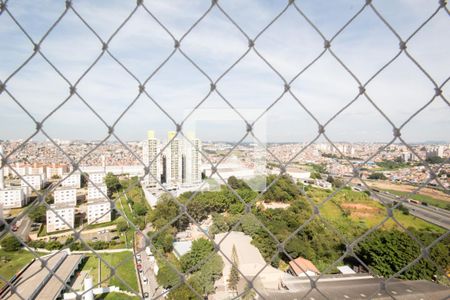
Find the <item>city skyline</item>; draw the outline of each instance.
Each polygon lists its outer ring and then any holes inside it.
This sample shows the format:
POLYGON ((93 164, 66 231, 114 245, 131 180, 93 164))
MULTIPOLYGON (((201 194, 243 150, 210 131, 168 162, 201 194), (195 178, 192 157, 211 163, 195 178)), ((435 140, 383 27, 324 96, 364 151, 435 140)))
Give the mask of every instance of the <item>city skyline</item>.
MULTIPOLYGON (((371 10, 366 10, 331 43, 331 48, 363 84, 399 51, 397 39, 371 10)), ((255 43, 256 49, 288 82, 323 50, 323 40, 291 6, 255 43)), ((403 53, 365 88, 376 105, 398 126, 429 101, 435 93, 433 84, 419 68, 403 53)), ((358 94, 358 84, 329 53, 325 54, 291 85, 291 89, 301 102, 323 124, 358 94)), ((181 47, 214 81, 246 51, 249 42, 216 7, 181 43, 181 47)), ((109 45, 109 50, 143 82, 174 48, 172 38, 140 8, 109 45)), ((145 87, 150 95, 179 123, 208 93, 211 83, 184 57, 178 51, 145 87)), ((285 83, 251 50, 248 55, 217 83, 217 89, 237 109, 265 109, 283 93, 285 83)), ((138 83, 109 56, 105 54, 77 87, 77 91, 108 124, 112 124, 138 94, 138 83)), ((41 45, 41 50, 71 82, 75 81, 101 51, 101 44, 73 13, 69 12, 41 45), (65 53, 72 47, 65 42, 68 35, 79 47, 68 57, 65 53)), ((68 96, 69 87, 38 54, 6 84, 7 89, 39 122, 68 96)), ((364 141, 390 141, 393 128, 366 98, 360 98, 326 127, 326 132, 333 140, 364 141)), ((442 9, 425 28, 407 42, 407 49, 433 79, 448 100, 447 67, 450 59, 444 50, 450 48, 449 40, 438 37, 445 28, 448 17, 442 9)), ((43 129, 53 138, 97 140, 106 136, 107 128, 77 97, 73 97, 43 124, 43 129)), ((267 139, 274 142, 309 141, 317 132, 317 124, 300 106, 291 95, 287 94, 267 113, 267 139)), ((412 142, 449 140, 448 103, 438 96, 431 104, 411 120, 402 130, 402 137, 412 142)), ((176 127, 148 98, 141 96, 115 127, 115 133, 126 140, 140 140, 135 128, 152 128, 159 131, 176 127)), ((110 2, 106 4, 78 1, 73 4, 105 41, 133 8, 135 3, 110 2)), ((375 2, 375 7, 382 13, 404 40, 410 35, 414 26, 423 23, 435 7, 423 5, 426 1, 416 0, 414 5, 406 1, 391 3, 375 2)), ((30 1, 8 3, 8 8, 35 40, 39 39, 64 9, 63 3, 45 2, 46 10, 35 14, 41 5, 30 1)), ((254 2, 250 11, 243 3, 222 2, 223 9, 253 38, 284 7, 285 3, 254 2)), ((350 1, 338 1, 318 7, 307 2, 298 5, 328 39, 361 7, 350 1)), ((0 39, 10 41, 8 47, 0 49, 3 60, 0 78, 3 82, 32 52, 32 46, 9 17, 1 19, 0 39)), ((173 5, 157 2, 149 6, 178 38, 206 11, 210 3, 201 1, 173 5)), ((4 139, 27 139, 35 130, 35 124, 7 93, 1 93, 0 137, 4 139)), ((198 137, 206 141, 220 136, 225 140, 239 139, 245 132, 245 122, 209 122, 199 123, 198 137)), ((201 107, 230 109, 214 91, 201 107)), ((40 132, 35 139, 46 139, 40 132)))

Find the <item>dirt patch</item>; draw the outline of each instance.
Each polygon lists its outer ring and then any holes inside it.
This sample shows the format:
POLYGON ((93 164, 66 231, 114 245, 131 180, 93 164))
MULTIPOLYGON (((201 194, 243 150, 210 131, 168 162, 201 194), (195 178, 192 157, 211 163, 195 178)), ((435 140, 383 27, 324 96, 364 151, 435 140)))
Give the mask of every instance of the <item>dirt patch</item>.
POLYGON ((364 218, 372 216, 380 211, 380 209, 376 207, 370 206, 365 204, 355 203, 345 203, 341 204, 341 206, 344 210, 348 210, 349 211, 351 216, 353 217, 364 218))
MULTIPOLYGON (((380 189, 385 189, 397 191, 402 192, 411 192, 416 191, 417 187, 410 185, 402 184, 398 184, 387 181, 376 181, 364 180, 370 187, 374 187, 380 189)), ((436 199, 450 202, 450 196, 441 191, 426 187, 422 187, 417 194, 428 196, 436 199)), ((356 184, 360 181, 355 181, 356 184)))
POLYGON ((261 200, 258 204, 262 206, 265 209, 275 209, 279 208, 282 209, 286 209, 290 207, 290 205, 289 203, 275 202, 266 203, 262 201, 261 200))

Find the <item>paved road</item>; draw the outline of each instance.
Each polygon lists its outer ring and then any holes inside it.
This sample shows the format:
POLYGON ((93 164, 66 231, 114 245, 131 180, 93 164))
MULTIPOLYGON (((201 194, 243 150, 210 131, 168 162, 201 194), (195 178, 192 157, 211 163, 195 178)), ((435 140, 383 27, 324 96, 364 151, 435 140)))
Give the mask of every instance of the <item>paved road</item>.
POLYGON ((24 240, 28 240, 29 232, 30 234, 32 221, 28 216, 29 215, 26 215, 22 218, 21 223, 16 233, 18 235, 24 240))
MULTIPOLYGON (((444 228, 448 230, 450 229, 450 213, 444 210, 431 206, 423 206, 419 204, 407 203, 401 203, 404 207, 408 208, 410 214, 420 218, 428 222, 439 226, 444 228)), ((394 196, 388 194, 382 193, 377 193, 377 196, 382 200, 391 203, 399 200, 394 196)))
MULTIPOLYGON (((154 298, 162 293, 163 291, 162 287, 159 286, 156 280, 156 276, 154 272, 154 263, 152 262, 150 257, 146 254, 145 249, 145 241, 142 237, 139 240, 139 246, 136 253, 137 256, 140 255, 140 262, 138 261, 142 266, 142 272, 140 272, 140 278, 142 285, 143 294, 148 293, 149 299, 154 298), (146 278, 148 282, 144 283, 144 278, 146 278)), ((144 235, 150 230, 151 226, 149 226, 143 230, 144 235)))

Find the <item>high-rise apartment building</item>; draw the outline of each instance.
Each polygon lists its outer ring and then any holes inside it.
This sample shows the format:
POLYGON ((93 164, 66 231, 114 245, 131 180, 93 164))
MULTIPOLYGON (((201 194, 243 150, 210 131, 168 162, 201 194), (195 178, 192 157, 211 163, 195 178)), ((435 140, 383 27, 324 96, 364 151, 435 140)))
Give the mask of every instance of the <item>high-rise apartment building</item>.
POLYGON ((166 170, 165 175, 166 173, 166 183, 172 186, 175 186, 182 183, 182 162, 183 146, 182 141, 179 137, 175 137, 177 133, 174 131, 168 131, 168 139, 167 143, 171 143, 165 148, 165 157, 166 165, 165 163, 166 170))
POLYGON ((149 167, 149 175, 145 175, 144 182, 146 186, 153 187, 158 187, 158 181, 161 181, 161 164, 162 158, 161 160, 161 155, 157 156, 160 150, 160 146, 159 141, 155 136, 155 132, 151 130, 147 132, 147 139, 143 142, 142 146, 143 150, 143 161, 145 165, 149 167))
POLYGON ((149 130, 147 140, 143 142, 143 160, 146 165, 153 161, 155 162, 150 165, 150 173, 154 175, 144 177, 144 185, 151 187, 158 187, 157 180, 171 187, 175 187, 185 184, 189 185, 193 184, 197 184, 201 182, 201 155, 199 151, 202 146, 201 141, 192 133, 187 135, 188 141, 183 137, 177 136, 175 131, 168 131, 167 140, 165 144, 161 145, 159 141, 155 137, 155 133, 149 130), (154 159, 162 149, 164 149, 160 156, 154 159))
POLYGON ((4 181, 4 172, 5 166, 2 165, 2 160, 1 160, 3 153, 3 148, 0 144, 0 190, 4 189, 5 188, 4 181))
POLYGON ((182 171, 182 182, 186 184, 196 184, 201 182, 201 156, 200 152, 202 145, 201 141, 192 134, 188 134, 187 137, 188 140, 183 140, 183 148, 182 171))

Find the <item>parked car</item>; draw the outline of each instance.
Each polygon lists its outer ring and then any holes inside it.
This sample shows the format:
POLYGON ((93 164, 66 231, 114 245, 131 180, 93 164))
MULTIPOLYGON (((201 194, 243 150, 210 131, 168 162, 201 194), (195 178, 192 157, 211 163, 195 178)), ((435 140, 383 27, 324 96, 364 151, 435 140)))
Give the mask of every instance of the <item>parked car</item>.
POLYGON ((146 291, 143 295, 144 299, 149 299, 149 293, 147 292, 146 291))
POLYGON ((148 279, 149 278, 145 277, 143 279, 144 284, 148 284, 148 279))

